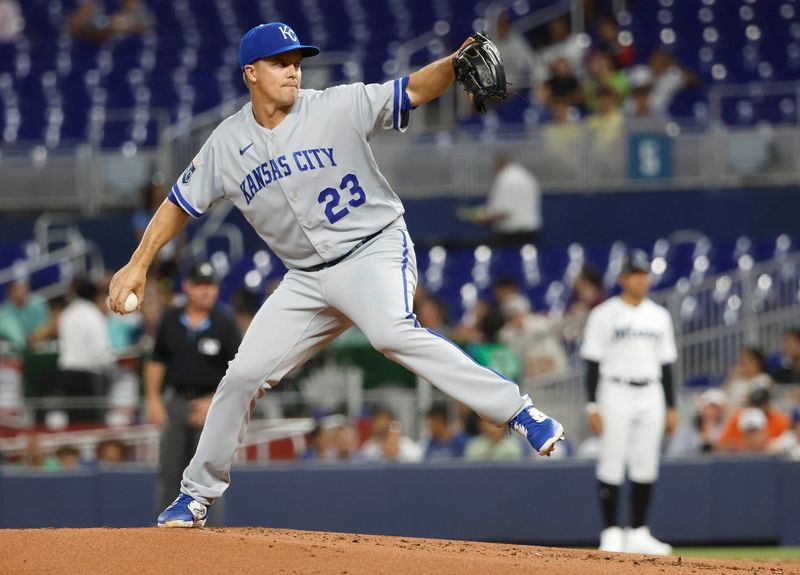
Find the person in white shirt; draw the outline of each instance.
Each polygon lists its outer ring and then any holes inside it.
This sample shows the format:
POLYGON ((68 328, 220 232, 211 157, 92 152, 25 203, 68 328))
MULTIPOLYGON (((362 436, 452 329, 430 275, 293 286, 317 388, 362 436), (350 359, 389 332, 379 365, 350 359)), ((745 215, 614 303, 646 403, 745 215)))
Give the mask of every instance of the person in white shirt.
POLYGON ((523 372, 526 378, 534 379, 548 375, 564 374, 568 367, 567 356, 564 346, 556 334, 553 321, 547 315, 532 313, 530 304, 527 298, 520 294, 512 294, 502 305, 502 312, 506 322, 498 335, 498 339, 518 355, 523 364, 523 372))
POLYGON ((596 472, 598 491, 605 527, 600 537, 600 550, 667 555, 671 553, 671 547, 652 537, 646 522, 652 488, 657 478, 661 444, 665 429, 671 434, 677 422, 673 390, 671 365, 678 359, 672 322, 667 310, 648 299, 650 263, 643 252, 635 250, 625 259, 619 279, 622 295, 607 300, 593 309, 588 318, 581 354, 587 365, 587 378, 589 429, 600 437, 600 452, 596 472), (624 482, 626 469, 632 485, 632 527, 627 534, 619 527, 617 506, 619 487, 624 482))
MULTIPOLYGON (((76 280, 74 288, 74 297, 61 314, 58 321, 59 366, 59 392, 69 397, 99 397, 104 394, 108 375, 113 368, 116 360, 112 348, 107 319, 95 302, 99 292, 97 285, 87 280, 76 280)), ((81 408, 69 411, 70 421, 90 421, 98 419, 103 411, 81 408)))
POLYGON ((496 33, 492 38, 502 56, 507 80, 511 85, 512 90, 523 92, 544 80, 544 67, 528 41, 514 28, 509 17, 508 11, 504 11, 498 16, 496 24, 496 33))
POLYGON ((513 161, 510 157, 500 154, 495 161, 496 175, 486 205, 477 208, 460 211, 458 215, 476 224, 490 225, 495 233, 493 244, 498 247, 516 246, 536 242, 539 230, 542 224, 541 209, 541 191, 539 183, 535 176, 519 162, 513 161))

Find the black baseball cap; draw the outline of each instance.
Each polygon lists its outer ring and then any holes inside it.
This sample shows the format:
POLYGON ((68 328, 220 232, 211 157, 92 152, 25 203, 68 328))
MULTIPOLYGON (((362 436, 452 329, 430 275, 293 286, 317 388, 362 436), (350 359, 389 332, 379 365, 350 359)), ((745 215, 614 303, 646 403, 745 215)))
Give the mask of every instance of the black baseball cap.
POLYGON ((645 252, 641 250, 632 250, 625 258, 622 265, 620 273, 622 275, 638 272, 649 273, 651 268, 649 259, 645 252))
POLYGON ((217 284, 218 282, 213 265, 210 262, 204 261, 193 264, 189 269, 186 278, 193 283, 217 284))

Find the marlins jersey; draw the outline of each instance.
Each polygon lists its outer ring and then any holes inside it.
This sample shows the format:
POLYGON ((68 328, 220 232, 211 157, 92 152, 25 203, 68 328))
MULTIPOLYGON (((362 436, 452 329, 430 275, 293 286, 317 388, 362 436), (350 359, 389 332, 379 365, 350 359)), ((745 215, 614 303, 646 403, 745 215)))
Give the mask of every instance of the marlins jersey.
POLYGON ((617 379, 628 381, 660 381, 662 366, 677 361, 677 353, 672 322, 667 310, 647 298, 637 306, 632 306, 615 296, 593 309, 588 318, 581 353, 583 358, 600 364, 600 380, 617 379))
POLYGON ((408 76, 381 84, 356 84, 333 87, 323 91, 301 90, 289 114, 273 129, 264 128, 255 120, 251 102, 217 127, 171 191, 169 199, 194 217, 199 217, 215 202, 224 198, 232 202, 288 268, 306 268, 330 261, 346 254, 362 239, 396 222, 403 227, 403 206, 379 170, 368 143, 373 135, 383 129, 406 130, 411 106, 406 91, 408 76))

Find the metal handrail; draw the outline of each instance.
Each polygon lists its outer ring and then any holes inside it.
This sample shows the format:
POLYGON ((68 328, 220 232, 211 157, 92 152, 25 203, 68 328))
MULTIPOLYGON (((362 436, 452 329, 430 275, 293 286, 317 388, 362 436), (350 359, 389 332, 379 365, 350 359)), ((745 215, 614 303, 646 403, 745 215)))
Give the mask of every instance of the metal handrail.
POLYGON ((60 263, 88 255, 94 257, 94 264, 92 268, 92 272, 98 269, 103 270, 102 257, 95 243, 82 239, 57 250, 45 254, 32 261, 17 262, 5 269, 0 271, 0 284, 10 283, 22 275, 28 276, 32 273, 60 263))

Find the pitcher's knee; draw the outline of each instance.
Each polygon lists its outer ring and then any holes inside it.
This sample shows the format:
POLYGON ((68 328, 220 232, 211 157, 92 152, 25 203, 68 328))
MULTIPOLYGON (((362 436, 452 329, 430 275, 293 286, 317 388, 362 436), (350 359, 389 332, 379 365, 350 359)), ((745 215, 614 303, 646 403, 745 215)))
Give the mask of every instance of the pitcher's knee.
POLYGON ((220 388, 225 387, 230 387, 246 389, 256 389, 264 384, 266 380, 266 375, 262 369, 250 362, 244 362, 237 358, 230 362, 220 388))
POLYGON ((376 330, 373 332, 366 334, 372 346, 378 351, 385 355, 391 355, 392 353, 403 349, 407 336, 407 331, 415 329, 411 326, 407 326, 400 324, 391 324, 382 329, 376 330))

